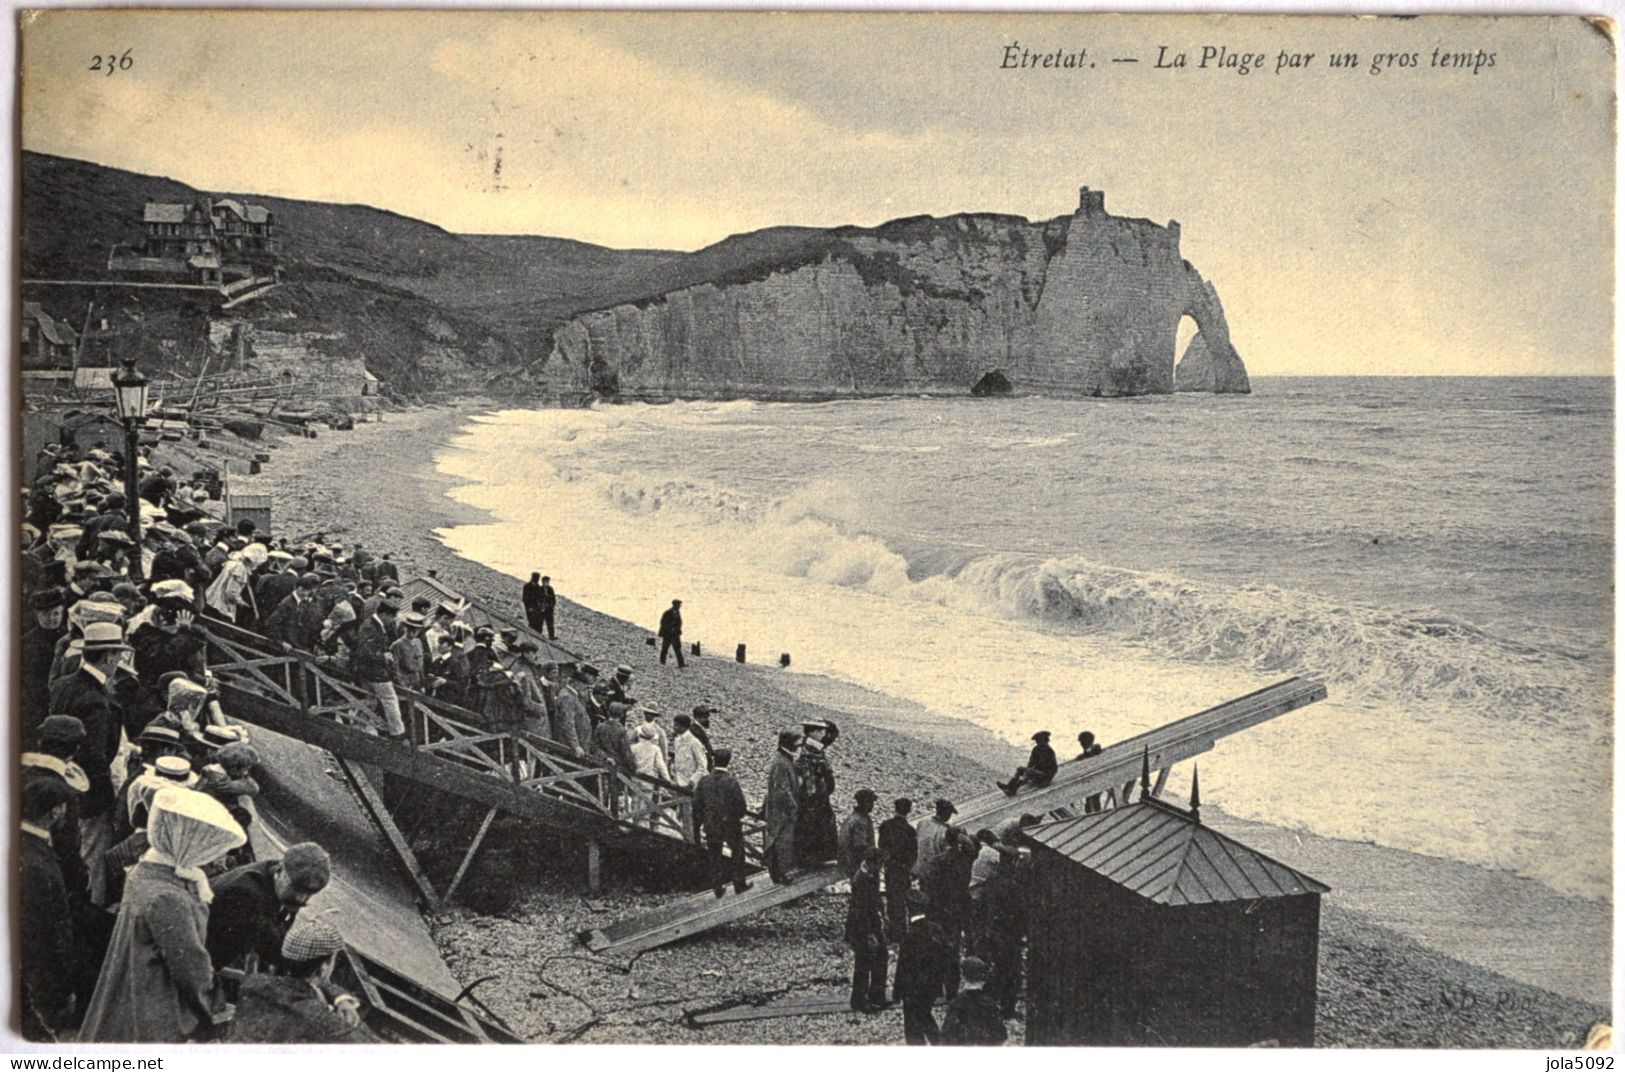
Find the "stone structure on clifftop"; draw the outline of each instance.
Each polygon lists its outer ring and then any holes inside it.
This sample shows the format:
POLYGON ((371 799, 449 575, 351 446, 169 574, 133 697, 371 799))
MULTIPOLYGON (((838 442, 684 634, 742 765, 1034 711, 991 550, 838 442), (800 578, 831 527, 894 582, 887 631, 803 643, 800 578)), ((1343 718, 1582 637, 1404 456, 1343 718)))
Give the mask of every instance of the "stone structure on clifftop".
POLYGON ((540 376, 554 387, 636 398, 755 398, 810 399, 903 393, 966 394, 990 371, 1001 370, 1017 393, 1064 397, 1141 395, 1190 390, 1245 394, 1250 388, 1215 289, 1180 253, 1180 224, 1112 216, 1105 208, 1103 193, 1083 187, 1077 212, 1037 224, 1020 217, 989 214, 906 218, 871 228, 843 228, 815 233, 788 249, 703 282, 575 316, 556 330, 540 376), (1180 322, 1189 315, 1197 329, 1176 375, 1176 343, 1180 322))

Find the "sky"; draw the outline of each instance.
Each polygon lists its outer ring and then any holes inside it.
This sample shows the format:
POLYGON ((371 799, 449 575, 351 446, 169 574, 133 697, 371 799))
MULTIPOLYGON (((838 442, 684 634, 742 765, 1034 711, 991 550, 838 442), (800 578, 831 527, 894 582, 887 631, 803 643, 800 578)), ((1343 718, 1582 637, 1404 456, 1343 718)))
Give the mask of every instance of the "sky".
POLYGON ((1613 42, 1580 19, 900 14, 138 11, 55 11, 25 18, 22 28, 22 147, 170 177, 200 188, 375 205, 462 232, 547 234, 620 247, 695 249, 735 233, 775 225, 873 225, 899 216, 987 211, 1044 219, 1073 211, 1082 184, 1105 190, 1110 211, 1182 223, 1182 252, 1219 290, 1238 350, 1254 374, 1610 374, 1613 366, 1613 42), (1021 49, 1094 64, 1021 67, 1021 49), (1433 51, 1474 57, 1477 67, 1434 66, 1433 51), (92 72, 93 57, 127 53, 129 65, 92 72), (1246 74, 1217 51, 1264 59, 1246 74), (1277 71, 1282 50, 1314 58, 1277 71), (1329 68, 1331 53, 1359 56, 1352 68, 1329 68))

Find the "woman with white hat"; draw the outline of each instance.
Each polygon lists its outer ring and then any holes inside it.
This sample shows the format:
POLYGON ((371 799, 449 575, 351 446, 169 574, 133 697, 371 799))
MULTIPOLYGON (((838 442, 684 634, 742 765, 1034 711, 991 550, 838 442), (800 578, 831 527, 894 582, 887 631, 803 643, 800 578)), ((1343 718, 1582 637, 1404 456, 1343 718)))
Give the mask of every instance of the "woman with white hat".
POLYGON ((205 943, 212 890, 202 868, 246 841, 246 835, 222 805, 206 795, 176 786, 160 789, 151 802, 147 826, 150 847, 129 874, 113 935, 78 1040, 82 1042, 184 1042, 223 1020, 224 1001, 216 988, 214 971, 205 943))

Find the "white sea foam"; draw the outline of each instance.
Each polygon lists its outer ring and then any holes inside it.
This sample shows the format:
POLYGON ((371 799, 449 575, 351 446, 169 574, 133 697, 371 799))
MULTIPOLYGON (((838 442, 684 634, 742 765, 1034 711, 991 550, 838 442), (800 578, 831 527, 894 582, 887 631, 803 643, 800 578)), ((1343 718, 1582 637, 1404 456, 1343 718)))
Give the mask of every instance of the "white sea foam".
MULTIPOLYGON (((826 426, 871 416, 897 433, 880 445, 941 446, 952 456, 955 431, 907 411, 930 404, 906 401, 827 414, 754 403, 504 414, 474 427, 439 463, 470 482, 455 497, 493 511, 496 521, 443 532, 451 548, 519 578, 545 566, 564 594, 633 621, 653 618, 671 597, 683 597, 691 632, 710 650, 729 651, 742 640, 761 658, 792 651, 796 667, 850 680, 985 725, 1017 745, 1038 725, 1065 739, 1085 726, 1113 740, 1294 673, 1313 672, 1328 678, 1333 700, 1228 740, 1202 762, 1204 791, 1234 814, 1519 871, 1568 892, 1606 898, 1609 886, 1608 815, 1598 791, 1609 779, 1608 659, 1592 647, 1515 637, 1439 608, 1392 609, 1279 584, 1231 583, 1097 561, 1094 556, 990 549, 973 526, 898 511, 926 499, 907 481, 866 482, 855 444, 837 452, 826 426), (785 459, 795 451, 828 450, 827 464, 792 472, 785 459), (686 451, 681 477, 661 468, 662 459, 686 451)), ((1076 434, 1025 428, 1019 438, 1038 440, 1076 434)), ((1519 529, 1462 538, 1517 540, 1519 529)), ((1216 517, 1214 527, 1256 518, 1216 517)), ((1303 532, 1324 523, 1306 516, 1303 532)))

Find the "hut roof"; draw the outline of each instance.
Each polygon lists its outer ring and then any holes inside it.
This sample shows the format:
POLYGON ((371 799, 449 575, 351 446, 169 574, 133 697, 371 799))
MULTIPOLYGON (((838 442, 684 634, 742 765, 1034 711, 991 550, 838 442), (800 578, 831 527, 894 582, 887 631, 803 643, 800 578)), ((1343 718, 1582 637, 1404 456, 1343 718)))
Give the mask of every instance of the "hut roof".
POLYGON ((1159 905, 1188 905, 1277 898, 1328 892, 1330 887, 1206 827, 1182 809, 1154 800, 1030 828, 1023 833, 1035 844, 1054 851, 1110 881, 1159 905))

